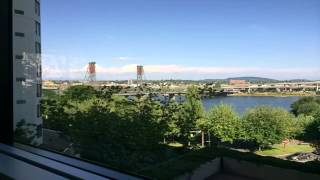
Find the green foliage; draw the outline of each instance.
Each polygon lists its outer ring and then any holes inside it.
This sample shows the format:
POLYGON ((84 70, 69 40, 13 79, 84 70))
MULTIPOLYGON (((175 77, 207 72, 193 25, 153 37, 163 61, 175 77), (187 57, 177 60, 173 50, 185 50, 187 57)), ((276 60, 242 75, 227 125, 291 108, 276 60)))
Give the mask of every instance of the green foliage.
POLYGON ((316 97, 303 97, 295 102, 291 105, 292 111, 296 116, 303 114, 308 116, 312 115, 311 116, 318 110, 320 110, 320 99, 316 97))
POLYGON ((309 126, 313 124, 314 120, 314 117, 312 116, 306 116, 303 114, 295 118, 294 119, 294 137, 298 139, 304 139, 306 137, 307 133, 306 131, 309 126))
POLYGON ((64 91, 63 99, 67 101, 68 100, 78 101, 82 101, 90 99, 96 96, 97 95, 97 91, 91 86, 80 85, 78 86, 73 86, 64 91))
POLYGON ((20 143, 27 144, 31 144, 38 145, 33 143, 36 138, 40 138, 42 135, 42 127, 43 126, 39 125, 28 123, 23 119, 17 123, 16 128, 14 132, 14 137, 15 141, 20 143))
POLYGON ((65 132, 63 133, 67 133, 68 127, 69 129, 70 118, 69 114, 65 112, 64 105, 60 103, 60 101, 56 99, 42 99, 41 102, 41 112, 44 123, 43 122, 43 127, 47 129, 50 129, 65 132))
POLYGON ((245 128, 247 132, 247 136, 256 143, 260 147, 267 147, 271 145, 280 143, 285 139, 291 137, 294 131, 293 126, 293 118, 291 114, 285 110, 281 108, 274 108, 270 106, 259 106, 254 108, 248 109, 244 116, 243 120, 245 124, 245 128))
POLYGON ((320 101, 319 97, 304 97, 293 103, 291 107, 292 107, 292 111, 295 115, 299 115, 297 119, 297 138, 308 141, 312 142, 319 150, 320 146, 320 140, 319 142, 320 136, 320 101))
POLYGON ((208 114, 208 119, 204 125, 209 131, 211 133, 222 142, 228 142, 232 143, 235 139, 240 139, 241 135, 242 133, 243 135, 242 123, 239 116, 234 110, 232 106, 224 104, 221 104, 217 106, 213 106, 209 113, 208 114))
MULTIPOLYGON (((267 106, 261 106, 248 110, 242 120, 231 106, 223 104, 213 107, 206 115, 199 93, 199 89, 195 86, 188 88, 185 101, 181 104, 170 98, 169 102, 161 102, 155 101, 153 96, 139 96, 135 98, 129 98, 113 95, 121 91, 121 87, 104 87, 100 89, 95 89, 90 86, 75 86, 66 90, 61 96, 48 91, 42 102, 42 111, 45 128, 61 131, 74 146, 75 150, 81 157, 107 164, 123 169, 136 170, 151 164, 158 163, 168 158, 168 148, 162 143, 164 138, 181 143, 185 145, 192 140, 189 132, 199 130, 209 132, 222 142, 233 143, 237 140, 255 141, 261 148, 280 142, 285 138, 302 136, 311 138, 319 138, 320 114, 312 112, 314 117, 303 115, 293 118, 290 113, 280 108, 274 108, 267 106)), ((293 107, 297 113, 306 114, 308 107, 299 104, 306 104, 310 102, 306 103, 296 103, 293 107)), ((28 137, 21 128, 17 130, 18 137, 28 137)))
POLYGON ((183 118, 181 114, 183 109, 182 110, 182 105, 177 103, 175 100, 171 99, 170 99, 168 103, 164 104, 162 107, 162 121, 166 122, 167 124, 167 128, 165 129, 165 133, 164 133, 166 138, 170 138, 171 141, 175 141, 176 138, 180 137, 181 134, 179 126, 178 127, 180 121, 183 121, 179 119, 183 118))
POLYGON ((165 125, 161 119, 160 106, 157 102, 153 101, 148 97, 143 97, 132 101, 125 99, 118 99, 107 102, 103 99, 96 98, 84 101, 74 106, 72 112, 76 111, 73 115, 72 122, 69 130, 71 139, 77 147, 76 150, 80 153, 82 157, 101 162, 120 168, 132 170, 136 168, 140 168, 147 164, 158 160, 157 152, 162 151, 161 142, 164 135, 163 129, 165 125))
POLYGON ((304 136, 303 136, 305 140, 314 141, 315 141, 317 144, 320 138, 320 110, 314 113, 314 120, 310 123, 308 123, 305 129, 305 131, 304 136))
POLYGON ((44 98, 53 99, 57 98, 58 95, 57 94, 54 90, 43 89, 42 92, 43 95, 41 96, 44 98))
POLYGON ((180 138, 183 144, 185 144, 189 141, 191 140, 190 137, 190 132, 196 129, 196 125, 197 121, 201 121, 205 117, 205 113, 203 105, 201 101, 201 98, 198 92, 198 88, 194 86, 193 86, 189 88, 188 89, 186 96, 186 100, 183 104, 183 108, 181 113, 178 114, 178 118, 177 125, 179 127, 180 131, 180 138))

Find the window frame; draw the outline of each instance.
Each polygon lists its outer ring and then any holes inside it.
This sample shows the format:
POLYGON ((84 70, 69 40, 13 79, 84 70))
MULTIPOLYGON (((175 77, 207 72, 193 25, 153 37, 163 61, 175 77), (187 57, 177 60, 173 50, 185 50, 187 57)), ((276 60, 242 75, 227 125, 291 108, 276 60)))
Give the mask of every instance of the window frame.
POLYGON ((37 54, 41 54, 41 43, 36 41, 35 44, 35 53, 37 54))
POLYGON ((14 12, 16 15, 24 15, 25 13, 23 10, 15 9, 14 12))
POLYGON ((42 96, 42 83, 38 83, 37 86, 36 94, 37 98, 41 98, 42 96))
POLYGON ((39 0, 34 0, 35 2, 35 14, 39 16, 41 15, 40 12, 41 11, 40 8, 40 4, 39 0))
POLYGON ((0 103, 0 116, 2 116, 0 119, 0 143, 8 144, 9 145, 13 145, 13 100, 13 41, 13 7, 12 0, 2 0, 0 3, 0 23, 4 25, 0 29, 0 40, 1 38, 0 47, 1 51, 0 56, 2 60, 3 58, 2 64, 0 67, 0 82, 5 88, 1 88, 0 98, 3 100, 0 103))
POLYGON ((40 22, 36 21, 35 22, 35 33, 37 36, 41 36, 41 26, 40 22))
MULTIPOLYGON (((41 149, 35 146, 18 144, 14 142, 14 113, 13 108, 15 104, 13 89, 16 79, 14 79, 13 60, 17 58, 13 53, 13 40, 14 36, 13 27, 13 0, 0 0, 0 23, 2 28, 0 28, 0 58, 2 59, 2 63, 0 67, 0 82, 2 85, 0 96, 1 100, 0 105, 0 154, 9 157, 13 160, 19 161, 29 165, 58 175, 62 175, 65 177, 74 177, 75 172, 78 172, 77 176, 79 179, 83 175, 99 176, 104 179, 130 179, 134 180, 139 179, 148 179, 145 177, 128 173, 123 171, 81 159, 65 155, 48 150, 41 149), (56 163, 59 166, 51 166, 56 163)), ((17 169, 17 171, 22 170, 21 172, 29 174, 35 172, 28 172, 24 171, 17 166, 15 166, 13 170, 17 169)), ((37 173, 32 175, 37 176, 37 173)), ((35 2, 41 3, 36 0, 35 2)))
POLYGON ((25 37, 25 33, 21 32, 15 32, 15 37, 25 38, 23 37, 25 37))

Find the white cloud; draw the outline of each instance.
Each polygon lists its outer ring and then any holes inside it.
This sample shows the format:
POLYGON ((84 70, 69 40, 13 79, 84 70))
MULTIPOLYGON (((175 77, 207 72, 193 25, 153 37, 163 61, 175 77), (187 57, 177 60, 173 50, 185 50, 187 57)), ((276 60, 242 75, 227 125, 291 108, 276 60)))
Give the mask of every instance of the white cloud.
MULTIPOLYGON (((298 68, 279 68, 257 67, 231 67, 195 66, 186 66, 174 64, 164 64, 156 65, 148 64, 144 66, 147 79, 196 79, 219 78, 223 78, 239 76, 256 76, 279 79, 293 79, 297 78, 320 79, 320 67, 298 68)), ((76 57, 61 56, 50 54, 43 54, 43 79, 72 79, 81 80, 85 77, 87 66, 85 66, 89 61, 88 59, 76 57)), ((106 67, 97 63, 96 67, 97 73, 97 78, 101 80, 110 79, 135 79, 136 68, 137 64, 128 64, 121 66, 114 66, 106 67)), ((130 57, 118 57, 118 59, 125 60, 132 58, 130 57)))
POLYGON ((123 61, 130 60, 135 60, 138 58, 124 56, 119 56, 121 57, 115 57, 112 59, 117 60, 123 61))
MULTIPOLYGON (((307 78, 316 79, 320 79, 319 75, 320 73, 320 68, 269 68, 247 67, 191 67, 172 64, 170 65, 145 65, 144 69, 149 79, 157 79, 176 78, 185 79, 210 78, 217 78, 235 76, 258 76, 282 79, 307 78)), ((128 64, 123 66, 117 67, 104 67, 97 64, 96 71, 97 69, 97 75, 99 79, 126 79, 135 77, 136 68, 137 64, 128 64)), ((44 69, 44 77, 52 79, 55 77, 70 79, 83 79, 86 72, 86 66, 81 68, 61 69, 50 68, 48 67, 44 69)))

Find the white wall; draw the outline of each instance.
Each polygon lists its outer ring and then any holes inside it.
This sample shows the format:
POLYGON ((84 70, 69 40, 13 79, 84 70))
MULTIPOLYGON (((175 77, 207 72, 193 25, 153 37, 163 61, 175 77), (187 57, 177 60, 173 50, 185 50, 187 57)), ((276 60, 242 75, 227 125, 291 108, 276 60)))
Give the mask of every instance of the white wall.
MULTIPOLYGON (((39 56, 35 55, 36 50, 35 45, 36 41, 41 43, 41 37, 35 33, 36 29, 35 21, 41 23, 40 18, 35 12, 35 0, 13 0, 13 55, 14 77, 14 122, 17 123, 23 119, 28 123, 31 123, 37 125, 42 124, 42 119, 37 117, 37 106, 40 102, 40 98, 37 97, 37 84, 41 84, 41 77, 37 77, 37 64, 41 63, 39 56), (14 32, 20 32, 25 34, 25 37, 16 37, 14 32), (17 82, 15 78, 26 78, 26 82, 17 82), (24 15, 16 14, 15 9, 24 11, 24 15), (17 104, 16 101, 19 100, 25 100, 27 104, 17 104), (16 59, 15 55, 22 55, 25 57, 21 60, 16 59)), ((40 138, 35 140, 35 143, 40 144, 42 143, 42 138, 40 138)))

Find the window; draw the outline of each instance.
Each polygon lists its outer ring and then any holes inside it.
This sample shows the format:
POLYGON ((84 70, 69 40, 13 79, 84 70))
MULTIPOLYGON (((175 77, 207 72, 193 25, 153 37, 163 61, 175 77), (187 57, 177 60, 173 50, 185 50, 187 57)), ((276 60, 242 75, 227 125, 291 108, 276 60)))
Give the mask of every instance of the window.
POLYGON ((39 17, 40 15, 40 2, 37 0, 35 0, 35 15, 36 13, 39 17))
MULTIPOLYGON (((320 6, 306 1, 294 1, 294 5, 273 0, 267 2, 228 0, 202 0, 170 0, 133 2, 129 0, 119 1, 84 1, 80 3, 48 1, 41 4, 45 10, 40 20, 40 0, 30 0, 33 15, 27 17, 14 15, 19 20, 25 18, 24 23, 31 23, 26 32, 26 40, 21 43, 14 37, 14 54, 23 52, 23 56, 16 55, 16 59, 26 58, 20 63, 14 64, 13 88, 15 99, 10 103, 27 105, 14 105, 15 120, 23 119, 32 126, 31 130, 27 129, 25 137, 33 137, 33 127, 39 127, 36 132, 43 128, 43 138, 34 138, 30 142, 55 151, 135 173, 144 173, 149 170, 153 173, 154 168, 186 156, 211 151, 211 146, 218 150, 216 156, 222 156, 224 151, 248 151, 248 155, 258 159, 260 155, 270 155, 279 158, 279 154, 284 155, 297 153, 301 150, 308 154, 320 145, 301 136, 310 132, 309 125, 316 124, 313 130, 317 130, 320 124, 314 120, 320 118, 318 110, 320 106, 318 81, 320 74, 319 52, 320 46, 318 13, 320 6), (85 11, 70 15, 70 8, 85 11), (299 151, 284 148, 285 145, 297 147, 299 151), (298 36, 300 45, 291 42, 298 36), (39 56, 43 53, 42 59, 32 57, 34 53, 39 56), (22 87, 19 82, 28 80, 22 87), (47 29, 45 33, 41 33, 41 29, 47 29), (292 12, 298 12, 295 16, 292 12)), ((203 154, 201 162, 211 161, 212 156, 203 154)), ((319 135, 309 134, 315 141, 320 135, 320 131, 313 131, 319 135)), ((15 29, 11 32, 24 32, 23 29, 15 29)), ((320 158, 316 153, 312 153, 311 157, 320 158)), ((183 163, 182 168, 194 163, 183 163)), ((166 167, 161 174, 166 175, 166 167)))
POLYGON ((37 117, 40 118, 41 116, 41 105, 39 104, 37 104, 37 117))
POLYGON ((23 58, 23 55, 17 55, 16 54, 15 59, 20 60, 24 59, 23 58))
POLYGON ((16 78, 16 81, 19 82, 25 82, 26 80, 27 79, 23 77, 20 77, 16 78))
POLYGON ((35 45, 35 53, 37 54, 41 54, 41 44, 38 42, 36 42, 35 45))
POLYGON ((15 32, 15 36, 20 37, 24 37, 26 35, 24 33, 20 32, 15 32))
POLYGON ((22 15, 24 15, 24 11, 15 9, 15 11, 14 9, 15 14, 22 15))
POLYGON ((37 77, 41 77, 42 73, 42 68, 41 63, 37 63, 37 77))
POLYGON ((35 21, 35 31, 36 35, 40 36, 41 34, 41 27, 39 22, 35 21))
POLYGON ((18 100, 17 99, 16 104, 26 104, 26 100, 18 100))
POLYGON ((37 97, 39 97, 39 99, 42 95, 42 84, 37 84, 37 97))

